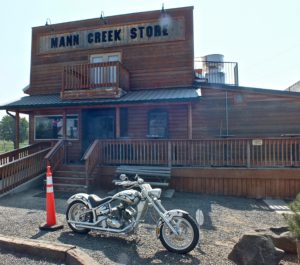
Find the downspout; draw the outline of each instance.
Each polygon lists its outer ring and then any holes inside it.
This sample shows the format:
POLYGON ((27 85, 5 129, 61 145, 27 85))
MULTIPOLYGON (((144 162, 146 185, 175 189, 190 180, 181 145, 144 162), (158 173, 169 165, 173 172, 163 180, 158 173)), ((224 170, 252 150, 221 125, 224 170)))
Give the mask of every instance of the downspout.
POLYGON ((229 134, 229 124, 228 109, 228 94, 226 89, 225 98, 225 114, 226 118, 225 116, 226 120, 226 136, 230 135, 229 134))

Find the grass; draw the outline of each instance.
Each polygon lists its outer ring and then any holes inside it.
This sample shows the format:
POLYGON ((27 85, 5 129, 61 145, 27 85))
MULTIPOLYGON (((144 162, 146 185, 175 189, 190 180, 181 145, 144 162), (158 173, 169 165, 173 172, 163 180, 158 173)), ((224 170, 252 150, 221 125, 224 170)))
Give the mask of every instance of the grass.
MULTIPOLYGON (((0 154, 3 153, 10 151, 14 149, 14 146, 12 141, 7 141, 1 140, 0 143, 0 154)), ((20 143, 20 148, 24 147, 28 145, 28 141, 24 141, 26 142, 20 143)))

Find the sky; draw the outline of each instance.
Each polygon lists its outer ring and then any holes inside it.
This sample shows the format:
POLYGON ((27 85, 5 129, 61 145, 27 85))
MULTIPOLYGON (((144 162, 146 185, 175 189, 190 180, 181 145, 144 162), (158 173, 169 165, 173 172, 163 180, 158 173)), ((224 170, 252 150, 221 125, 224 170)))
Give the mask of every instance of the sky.
POLYGON ((111 0, 107 1, 99 0, 86 0, 82 1, 66 0, 1 0, 0 17, 1 26, 0 57, 0 105, 17 100, 24 95, 22 89, 29 84, 30 70, 31 36, 32 27, 44 25, 47 19, 53 24, 99 17, 102 13, 107 16, 154 10, 160 10, 163 3, 165 9, 187 6, 194 6, 194 48, 195 58, 215 53, 224 55, 224 61, 238 62, 239 72, 239 82, 241 86, 275 89, 283 90, 300 80, 300 39, 299 28, 300 0, 180 0, 165 0, 161 1, 155 0, 111 0))

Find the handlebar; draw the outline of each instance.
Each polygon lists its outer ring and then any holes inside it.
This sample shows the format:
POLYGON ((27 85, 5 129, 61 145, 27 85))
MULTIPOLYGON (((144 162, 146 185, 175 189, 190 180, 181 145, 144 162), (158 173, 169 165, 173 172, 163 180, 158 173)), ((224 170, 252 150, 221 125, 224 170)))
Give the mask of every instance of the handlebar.
MULTIPOLYGON (((141 178, 136 174, 134 178, 136 180, 134 181, 127 180, 117 181, 116 180, 115 185, 126 187, 132 187, 137 186, 145 182, 144 181, 142 178, 141 178)), ((124 175, 125 174, 120 175, 124 178, 124 175)), ((127 178, 126 175, 125 176, 127 178)))
POLYGON ((137 183, 136 181, 117 181, 116 180, 115 185, 124 186, 131 186, 137 183))

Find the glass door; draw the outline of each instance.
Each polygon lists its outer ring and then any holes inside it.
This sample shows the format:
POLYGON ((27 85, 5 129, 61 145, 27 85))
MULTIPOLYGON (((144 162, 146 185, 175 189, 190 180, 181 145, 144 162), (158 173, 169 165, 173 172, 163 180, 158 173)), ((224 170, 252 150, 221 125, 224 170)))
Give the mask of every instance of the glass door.
POLYGON ((114 54, 103 54, 91 55, 90 59, 90 63, 92 64, 96 64, 103 63, 102 65, 91 66, 90 75, 91 73, 91 83, 92 83, 94 87, 99 87, 112 86, 117 80, 117 69, 116 65, 111 66, 110 64, 104 64, 107 62, 116 62, 120 61, 120 56, 119 52, 114 54))

